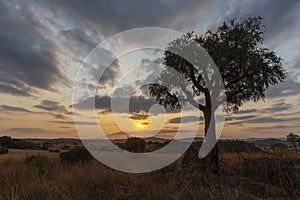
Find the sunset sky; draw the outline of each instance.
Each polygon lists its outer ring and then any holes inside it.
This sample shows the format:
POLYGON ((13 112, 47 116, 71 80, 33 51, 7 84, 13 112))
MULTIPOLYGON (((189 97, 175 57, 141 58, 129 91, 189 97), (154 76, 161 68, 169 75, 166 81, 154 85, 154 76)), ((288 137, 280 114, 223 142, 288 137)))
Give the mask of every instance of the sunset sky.
MULTIPOLYGON (((228 114, 221 137, 226 138, 275 137, 284 137, 290 132, 300 133, 300 105, 300 1, 296 0, 285 1, 281 0, 188 0, 184 1, 164 0, 143 1, 139 0, 118 1, 114 0, 107 1, 99 0, 85 1, 81 0, 63 1, 59 0, 37 1, 0 0, 0 112, 0 135, 8 135, 20 138, 78 138, 74 125, 72 109, 72 90, 77 72, 84 58, 102 41, 118 33, 132 28, 149 27, 160 27, 172 29, 184 33, 188 31, 193 31, 197 34, 202 34, 209 29, 213 30, 225 20, 244 17, 248 14, 256 14, 264 17, 265 31, 263 45, 272 50, 283 59, 283 68, 289 73, 286 82, 270 88, 267 93, 265 101, 244 104, 237 114, 228 114)), ((110 91, 115 89, 120 98, 120 104, 131 87, 138 87, 140 78, 147 78, 147 74, 155 72, 151 67, 151 62, 162 63, 162 51, 140 50, 121 56, 110 67, 107 76, 100 80, 96 98, 97 119, 105 132, 112 137, 120 137, 122 130, 116 125, 110 110, 110 91), (126 72, 137 68, 135 78, 131 75, 126 78, 122 78, 126 72)), ((144 107, 146 111, 135 110, 130 114, 123 112, 116 113, 120 119, 124 118, 129 119, 129 123, 124 124, 124 129, 138 136, 161 131, 157 137, 171 137, 176 131, 180 123, 179 112, 166 112, 160 107, 154 107, 150 116, 147 111, 156 101, 145 94, 145 90, 138 88, 136 97, 140 102, 139 106, 144 107)), ((181 125, 187 136, 191 135, 191 127, 198 126, 200 121, 199 136, 202 136, 203 129, 201 113, 186 109, 181 125)), ((91 138, 98 125, 95 121, 95 116, 89 116, 80 122, 91 134, 91 138)), ((86 112, 84 107, 80 107, 80 101, 75 105, 81 112, 86 112)), ((85 96, 81 101, 90 101, 93 97, 85 96)), ((107 56, 113 57, 113 53, 108 51, 107 56)), ((130 48, 126 45, 119 48, 130 48)), ((97 74, 97 69, 92 74, 97 74)))

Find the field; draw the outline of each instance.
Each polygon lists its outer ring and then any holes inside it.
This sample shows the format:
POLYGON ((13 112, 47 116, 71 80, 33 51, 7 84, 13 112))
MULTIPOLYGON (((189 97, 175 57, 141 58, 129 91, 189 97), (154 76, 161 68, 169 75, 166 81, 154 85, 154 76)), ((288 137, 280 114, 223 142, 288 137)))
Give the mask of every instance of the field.
POLYGON ((59 153, 52 153, 42 150, 24 150, 10 149, 9 154, 4 155, 0 155, 0 200, 17 199, 39 200, 58 199, 64 200, 79 199, 281 199, 299 199, 300 195, 300 151, 295 149, 283 148, 266 151, 252 152, 233 152, 223 151, 220 155, 220 163, 221 171, 219 175, 212 174, 206 170, 204 165, 197 161, 188 159, 187 161, 186 156, 180 159, 167 168, 154 172, 143 174, 131 174, 119 172, 104 166, 96 160, 85 163, 72 164, 61 163, 59 159, 59 153), (34 167, 25 163, 25 160, 31 155, 39 155, 48 157, 46 164, 38 167, 34 167))

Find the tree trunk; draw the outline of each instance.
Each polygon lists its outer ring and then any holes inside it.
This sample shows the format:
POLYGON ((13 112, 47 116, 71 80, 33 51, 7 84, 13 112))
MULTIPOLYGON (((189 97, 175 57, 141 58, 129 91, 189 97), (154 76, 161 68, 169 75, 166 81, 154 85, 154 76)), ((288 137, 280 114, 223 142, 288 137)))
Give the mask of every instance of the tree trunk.
POLYGON ((206 137, 208 133, 209 135, 209 137, 207 137, 206 142, 208 142, 210 146, 213 146, 212 150, 210 152, 207 156, 206 160, 208 165, 208 169, 214 173, 217 174, 219 173, 219 157, 218 152, 219 154, 218 148, 218 144, 216 140, 215 119, 214 112, 211 111, 211 109, 208 109, 204 111, 205 125, 205 135, 206 137))

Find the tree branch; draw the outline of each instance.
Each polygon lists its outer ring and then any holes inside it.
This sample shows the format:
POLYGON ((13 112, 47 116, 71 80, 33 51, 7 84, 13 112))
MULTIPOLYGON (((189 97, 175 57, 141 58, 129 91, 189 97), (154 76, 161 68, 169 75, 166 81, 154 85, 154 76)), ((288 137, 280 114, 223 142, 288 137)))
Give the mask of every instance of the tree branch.
POLYGON ((192 64, 188 63, 188 65, 190 68, 191 75, 191 79, 193 83, 197 88, 198 89, 202 92, 204 93, 208 91, 208 89, 203 87, 203 85, 202 87, 196 79, 195 76, 194 68, 192 64))

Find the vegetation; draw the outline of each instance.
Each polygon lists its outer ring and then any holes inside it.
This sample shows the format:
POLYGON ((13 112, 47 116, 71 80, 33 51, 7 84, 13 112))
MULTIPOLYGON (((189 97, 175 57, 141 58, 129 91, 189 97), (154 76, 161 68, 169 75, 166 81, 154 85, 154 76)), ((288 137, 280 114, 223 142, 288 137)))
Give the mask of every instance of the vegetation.
POLYGON ((4 147, 1 147, 0 145, 0 154, 8 154, 9 152, 8 148, 4 147))
MULTIPOLYGON (((87 200, 98 199, 201 199, 208 200, 239 199, 247 199, 254 200, 259 199, 286 200, 299 199, 300 195, 299 185, 300 175, 299 171, 300 159, 300 150, 296 149, 287 149, 287 152, 275 152, 271 153, 263 152, 224 152, 220 151, 220 170, 223 174, 217 176, 204 170, 200 170, 199 163, 191 160, 189 165, 182 166, 182 159, 178 160, 169 167, 158 171, 144 174, 131 174, 119 172, 106 167, 95 160, 89 162, 85 162, 80 165, 69 165, 66 167, 63 163, 59 162, 59 157, 47 158, 37 155, 28 157, 25 162, 22 160, 7 161, 0 164, 0 199, 6 200, 13 199, 27 199, 34 200, 47 199, 75 200, 83 199, 87 200)), ((54 155, 49 153, 49 156, 54 155)))
POLYGON ((291 132, 291 133, 287 135, 287 140, 293 147, 297 148, 297 146, 300 146, 300 136, 297 135, 291 132))
MULTIPOLYGON (((156 83, 150 84, 149 90, 151 95, 157 98, 158 102, 163 105, 168 106, 172 109, 179 109, 185 105, 181 102, 188 102, 196 108, 203 112, 205 120, 205 136, 210 131, 210 135, 214 136, 207 142, 216 143, 215 132, 215 111, 218 107, 211 102, 219 102, 222 98, 222 91, 213 89, 215 85, 221 85, 221 80, 215 79, 215 75, 209 75, 208 71, 210 70, 203 61, 202 50, 197 44, 201 45, 209 54, 212 58, 217 66, 224 84, 227 102, 223 109, 228 112, 237 112, 244 102, 251 101, 256 102, 265 98, 265 93, 268 88, 285 80, 286 74, 281 65, 281 58, 277 57, 275 53, 261 46, 263 40, 262 21, 262 17, 249 17, 239 22, 234 19, 226 22, 217 28, 215 32, 207 31, 205 35, 198 36, 192 33, 188 33, 170 43, 165 52, 164 63, 165 65, 174 69, 185 77, 185 83, 171 70, 167 68, 162 72, 156 83), (205 104, 203 105, 193 99, 198 96, 205 96, 205 104), (185 55, 195 62, 191 63, 179 55, 185 55), (173 83, 169 83, 170 78, 174 80, 180 80, 173 83)), ((213 171, 218 172, 218 145, 215 146, 208 157, 208 164, 213 171)))
POLYGON ((33 148, 34 144, 25 142, 25 141, 18 139, 12 139, 11 137, 7 136, 4 136, 0 137, 0 146, 9 148, 18 149, 28 149, 33 148))
POLYGON ((27 166, 28 165, 31 168, 38 171, 39 174, 44 174, 48 168, 50 164, 50 163, 47 157, 45 156, 36 155, 32 155, 32 156, 26 158, 25 162, 27 166))
POLYGON ((52 149, 48 151, 51 153, 60 153, 60 150, 58 149, 52 149))
POLYGON ((93 158, 89 152, 85 147, 76 147, 66 152, 64 152, 60 153, 60 158, 63 163, 67 163, 72 164, 88 162, 92 160, 93 158))
POLYGON ((140 153, 145 151, 146 143, 146 141, 144 139, 136 137, 131 137, 130 139, 129 137, 123 145, 121 145, 121 149, 122 148, 126 150, 131 152, 140 153))

